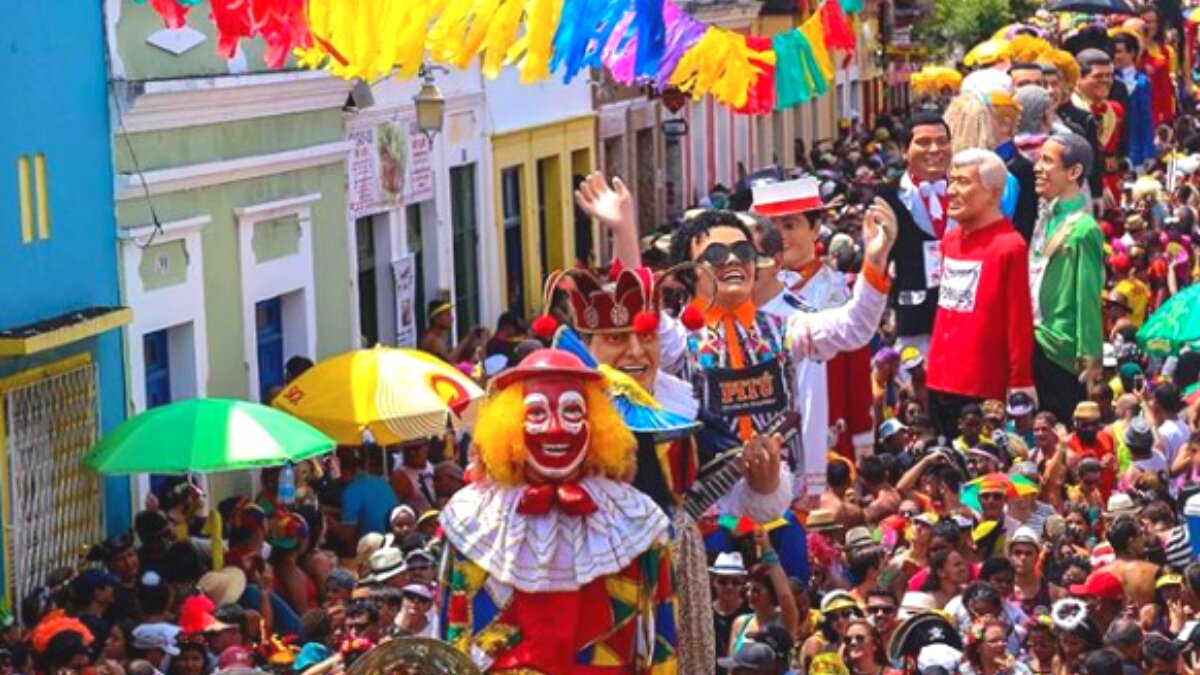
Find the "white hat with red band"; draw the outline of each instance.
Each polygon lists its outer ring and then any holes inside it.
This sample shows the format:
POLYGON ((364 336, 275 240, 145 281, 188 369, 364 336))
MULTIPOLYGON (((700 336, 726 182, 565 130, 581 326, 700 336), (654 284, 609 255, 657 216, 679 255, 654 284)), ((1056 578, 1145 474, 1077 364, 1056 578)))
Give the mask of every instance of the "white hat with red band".
POLYGON ((826 206, 821 197, 819 180, 808 177, 786 181, 760 184, 753 186, 753 213, 769 217, 823 209, 826 206))

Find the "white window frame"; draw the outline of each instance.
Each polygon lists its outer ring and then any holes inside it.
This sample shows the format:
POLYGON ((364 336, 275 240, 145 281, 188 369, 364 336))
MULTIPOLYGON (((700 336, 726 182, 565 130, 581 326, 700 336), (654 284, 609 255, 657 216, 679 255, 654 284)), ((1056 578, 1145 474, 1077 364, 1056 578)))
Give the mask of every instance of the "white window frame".
POLYGON ((234 209, 237 222, 242 289, 242 305, 244 352, 247 369, 247 399, 257 401, 259 372, 257 341, 256 306, 258 302, 300 291, 302 300, 299 308, 304 316, 296 317, 285 298, 283 322, 286 358, 301 355, 315 360, 317 340, 313 248, 313 223, 312 205, 322 199, 321 193, 311 193, 234 209), (259 263, 255 259, 252 240, 257 223, 296 215, 301 230, 298 251, 294 254, 259 263))
MULTIPOLYGON (((195 380, 193 393, 195 397, 206 397, 209 368, 204 282, 203 231, 212 221, 211 215, 206 214, 161 224, 157 229, 153 224, 123 229, 119 235, 125 304, 133 309, 133 319, 126 329, 125 347, 127 358, 129 399, 136 414, 146 410, 144 336, 162 330, 168 330, 191 323, 192 329, 192 370, 195 380), (144 287, 140 273, 141 260, 145 247, 182 240, 188 257, 184 282, 170 286, 148 290, 144 287)), ((134 482, 134 508, 139 510, 150 490, 149 475, 138 475, 134 482)), ((171 359, 178 358, 176 350, 171 350, 171 359)))

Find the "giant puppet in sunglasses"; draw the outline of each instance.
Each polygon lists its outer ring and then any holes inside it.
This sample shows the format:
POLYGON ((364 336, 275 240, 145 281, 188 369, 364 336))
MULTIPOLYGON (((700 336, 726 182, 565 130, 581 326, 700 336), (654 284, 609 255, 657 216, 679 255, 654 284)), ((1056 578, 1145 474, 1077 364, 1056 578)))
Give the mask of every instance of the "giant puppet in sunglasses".
MULTIPOLYGON (((804 417, 793 391, 798 364, 807 359, 824 362, 839 353, 860 348, 875 334, 885 307, 890 283, 886 272, 888 255, 896 238, 896 215, 878 198, 867 210, 862 231, 865 245, 864 266, 847 305, 820 311, 800 311, 786 319, 761 311, 753 301, 757 257, 746 215, 717 209, 690 213, 672 236, 670 252, 673 263, 689 262, 704 266, 711 274, 696 276, 689 286, 694 298, 678 318, 662 313, 657 325, 661 369, 690 381, 702 407, 724 419, 732 431, 745 440, 779 426, 780 417, 797 412, 804 417)), ((601 174, 592 174, 576 193, 577 204, 613 232, 616 259, 624 267, 640 268, 636 207, 622 186, 610 187, 601 174)), ((811 216, 830 208, 820 197, 816 180, 801 179, 755 186, 753 213, 764 218, 784 218, 798 214, 811 216)), ((810 495, 822 491, 825 471, 823 448, 806 456, 798 434, 788 441, 787 458, 798 475, 803 475, 810 495)))

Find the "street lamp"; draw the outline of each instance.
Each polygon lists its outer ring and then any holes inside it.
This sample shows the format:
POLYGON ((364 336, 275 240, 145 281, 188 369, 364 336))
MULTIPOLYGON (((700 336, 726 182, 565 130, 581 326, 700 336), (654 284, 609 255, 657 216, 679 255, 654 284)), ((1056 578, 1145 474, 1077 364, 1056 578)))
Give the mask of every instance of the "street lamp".
POLYGON ((442 131, 446 101, 442 92, 435 81, 435 71, 448 72, 444 67, 433 65, 423 65, 419 74, 424 79, 421 88, 414 98, 418 129, 422 132, 432 141, 432 137, 442 131))

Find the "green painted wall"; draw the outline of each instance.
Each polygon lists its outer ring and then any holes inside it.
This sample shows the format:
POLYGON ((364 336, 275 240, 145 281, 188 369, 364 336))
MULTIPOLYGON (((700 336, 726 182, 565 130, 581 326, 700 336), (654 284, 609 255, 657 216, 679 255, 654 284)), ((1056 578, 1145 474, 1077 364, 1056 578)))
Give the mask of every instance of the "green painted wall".
MULTIPOLYGON (((317 358, 352 349, 351 315, 348 290, 350 277, 346 215, 345 164, 337 163, 321 167, 190 191, 157 196, 152 200, 161 220, 167 221, 208 214, 213 221, 203 229, 202 239, 210 369, 207 390, 210 397, 249 398, 243 341, 244 329, 242 317, 240 253, 235 209, 288 197, 318 192, 324 197, 313 205, 313 246, 315 265, 317 340, 317 358)), ((150 221, 149 210, 143 200, 118 203, 117 223, 123 227, 141 225, 150 221)))
POLYGON ((190 127, 179 129, 131 134, 128 144, 123 136, 115 138, 113 147, 117 173, 132 173, 134 166, 129 153, 129 145, 133 146, 142 171, 276 152, 343 140, 341 111, 333 109, 190 127))
POLYGON ((293 215, 255 223, 252 238, 252 246, 255 256, 255 261, 259 264, 279 259, 299 252, 302 232, 298 216, 293 215))
MULTIPOLYGON (((136 3, 129 0, 122 0, 120 7, 121 14, 117 23, 117 45, 125 70, 125 79, 133 80, 174 78, 229 74, 228 64, 216 52, 216 30, 210 18, 208 3, 197 4, 187 15, 187 26, 206 34, 207 40, 181 55, 177 56, 148 43, 146 39, 165 26, 163 21, 148 3, 136 3)), ((261 59, 265 49, 261 39, 241 41, 241 47, 245 55, 247 72, 259 72, 268 70, 261 59)), ((294 66, 294 57, 289 57, 287 66, 294 66)))
POLYGON ((151 245, 142 250, 139 265, 139 275, 146 290, 155 290, 185 283, 187 278, 187 268, 189 261, 184 240, 175 240, 163 243, 151 245))

